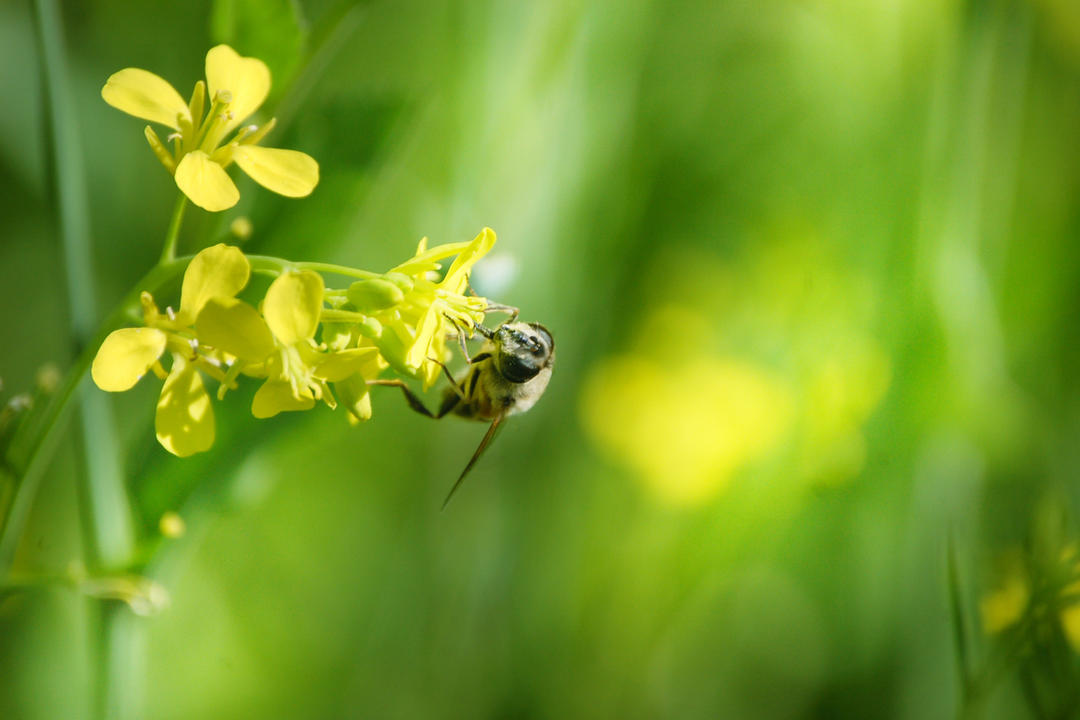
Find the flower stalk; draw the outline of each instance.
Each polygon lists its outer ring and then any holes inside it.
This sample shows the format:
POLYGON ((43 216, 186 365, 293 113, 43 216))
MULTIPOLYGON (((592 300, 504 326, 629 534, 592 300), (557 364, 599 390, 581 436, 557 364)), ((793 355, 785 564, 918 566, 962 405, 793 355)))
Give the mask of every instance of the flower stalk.
POLYGON ((168 263, 174 260, 176 256, 176 249, 178 242, 179 233, 188 200, 186 194, 180 193, 177 199, 166 235, 161 256, 159 260, 159 265, 168 263))

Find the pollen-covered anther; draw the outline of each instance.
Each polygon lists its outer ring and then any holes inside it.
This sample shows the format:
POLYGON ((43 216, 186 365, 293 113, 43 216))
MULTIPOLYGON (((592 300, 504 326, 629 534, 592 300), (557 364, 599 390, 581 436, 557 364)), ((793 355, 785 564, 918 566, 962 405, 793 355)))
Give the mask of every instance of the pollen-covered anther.
POLYGON ((255 124, 250 124, 240 128, 237 133, 230 142, 230 144, 237 144, 246 140, 259 130, 259 126, 255 124))

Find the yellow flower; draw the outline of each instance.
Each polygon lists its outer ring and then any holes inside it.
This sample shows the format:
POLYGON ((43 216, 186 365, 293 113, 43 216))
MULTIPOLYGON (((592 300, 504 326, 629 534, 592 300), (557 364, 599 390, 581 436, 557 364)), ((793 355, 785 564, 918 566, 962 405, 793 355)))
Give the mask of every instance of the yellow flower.
POLYGON ((1075 543, 1065 546, 1056 561, 1049 564, 1033 564, 1018 551, 1007 552, 997 558, 997 578, 993 588, 980 599, 979 606, 983 629, 988 634, 1000 633, 1018 624, 1026 615, 1037 623, 1052 622, 1055 617, 1067 642, 1076 652, 1080 652, 1080 564, 1075 543))
POLYGON ((991 592, 985 594, 980 600, 979 607, 983 629, 986 634, 995 634, 1003 631, 1019 621, 1028 607, 1030 596, 1030 583, 1017 556, 1008 556, 1001 581, 991 592))
POLYGON ((200 342, 213 346, 238 359, 245 374, 267 378, 254 397, 252 411, 257 418, 268 418, 284 411, 311 409, 318 399, 335 408, 336 404, 327 382, 340 382, 369 367, 378 350, 374 347, 357 347, 328 352, 314 340, 323 306, 324 282, 320 275, 311 271, 285 271, 271 284, 262 306, 262 315, 253 307, 237 299, 224 297, 211 299, 199 315, 196 325, 196 332, 200 342))
POLYGON ((105 391, 120 392, 131 389, 151 367, 160 375, 166 375, 158 362, 167 349, 171 352, 173 360, 158 402, 155 420, 156 438, 169 452, 182 457, 209 449, 215 437, 214 415, 199 369, 224 381, 224 376, 212 355, 197 352, 198 342, 189 329, 208 302, 217 299, 232 298, 247 284, 250 274, 250 263, 237 248, 220 244, 201 251, 192 260, 185 272, 181 292, 180 311, 160 313, 147 292, 143 294, 144 321, 148 327, 119 329, 110 334, 103 343, 92 364, 91 375, 98 387, 105 391))
POLYGON ((137 68, 127 68, 111 75, 102 90, 102 97, 109 104, 131 115, 172 128, 173 152, 168 150, 149 125, 145 130, 147 139, 158 158, 172 174, 179 189, 197 205, 212 212, 228 209, 237 203, 240 194, 225 170, 233 162, 263 187, 288 197, 302 197, 311 193, 319 179, 318 164, 310 156, 298 151, 261 147, 256 144, 274 127, 273 119, 261 127, 253 125, 243 126, 227 143, 222 141, 260 107, 268 95, 271 83, 270 71, 263 62, 255 58, 241 57, 228 45, 218 45, 207 52, 205 66, 207 82, 197 81, 190 103, 186 103, 173 86, 156 74, 137 68), (202 117, 208 88, 211 102, 208 112, 202 117))
MULTIPOLYGON (((442 245, 428 250, 426 238, 421 241, 413 258, 387 273, 389 278, 405 278, 408 291, 402 293, 401 300, 385 310, 372 313, 385 328, 376 342, 385 358, 400 371, 421 377, 427 390, 438 378, 442 369, 430 359, 443 360, 447 358, 446 339, 465 331, 471 336, 473 327, 483 322, 488 303, 484 298, 465 295, 470 271, 475 263, 490 251, 497 239, 491 228, 484 228, 471 242, 442 245), (457 255, 443 279, 436 283, 428 278, 428 274, 439 269, 438 260, 457 255)), ((350 288, 350 300, 357 300, 357 288, 367 289, 366 281, 361 281, 350 288)))
POLYGON ((676 505, 690 506, 707 502, 726 489, 740 470, 762 459, 780 443, 791 424, 792 404, 790 389, 766 369, 728 356, 698 352, 688 356, 651 357, 646 353, 611 356, 586 376, 579 410, 587 433, 612 459, 635 470, 646 486, 664 500, 676 505))
POLYGON ((371 417, 370 383, 389 365, 430 385, 440 375, 439 361, 446 357, 446 339, 473 333, 489 305, 484 298, 466 295, 469 270, 495 243, 495 234, 486 228, 471 242, 446 245, 428 250, 424 240, 412 260, 383 275, 345 267, 315 263, 294 263, 276 258, 246 258, 239 249, 221 244, 198 253, 185 270, 179 310, 160 310, 149 293, 143 293, 144 327, 119 329, 107 336, 94 361, 91 375, 102 390, 117 392, 132 388, 149 369, 165 381, 156 412, 157 439, 169 451, 181 457, 210 448, 215 432, 211 398, 203 382, 203 374, 217 380, 219 401, 241 375, 265 379, 252 401, 252 414, 263 419, 284 411, 311 409, 319 400, 335 408, 337 392, 354 423, 371 417), (258 308, 236 297, 248 284, 253 262, 259 270, 277 275, 258 308), (328 288, 317 270, 362 279, 346 289, 328 288), (442 280, 431 279, 442 258, 457 256, 442 280), (160 364, 167 351, 173 359, 168 373, 160 364))
POLYGON ((1061 596, 1064 607, 1060 610, 1060 618, 1063 631, 1068 642, 1075 651, 1080 652, 1080 581, 1076 581, 1066 586, 1062 591, 1061 596))

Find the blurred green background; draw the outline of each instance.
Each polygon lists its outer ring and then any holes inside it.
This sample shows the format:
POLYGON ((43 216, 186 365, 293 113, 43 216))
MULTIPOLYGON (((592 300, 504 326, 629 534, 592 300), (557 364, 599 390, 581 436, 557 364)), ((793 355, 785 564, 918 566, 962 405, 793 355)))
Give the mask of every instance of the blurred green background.
MULTIPOLYGON (((176 189, 142 139, 143 123, 106 106, 99 92, 109 74, 129 65, 160 73, 186 96, 218 41, 269 62, 275 89, 261 116, 280 118, 268 145, 301 149, 321 162, 321 184, 307 200, 282 199, 241 179, 242 204, 216 217, 190 208, 180 243, 186 253, 227 238, 230 220, 246 215, 255 227, 244 251, 385 270, 408 257, 424 234, 437 243, 468 240, 487 224, 500 240, 473 277, 476 289, 549 326, 558 342, 558 366, 537 408, 508 424, 445 513, 438 504, 484 432, 481 425, 419 418, 391 388, 375 394, 375 419, 355 429, 329 409, 257 422, 249 413, 252 386, 218 404, 218 440, 212 452, 181 461, 163 451, 152 435, 156 381, 112 399, 139 548, 135 569, 168 590, 170 606, 147 618, 100 602, 59 587, 0 595, 0 718, 717 718, 921 718, 953 716, 960 701, 946 568, 947 537, 955 538, 960 609, 979 663, 996 641, 981 634, 977 604, 997 553, 1029 545, 1043 517, 1068 539, 1080 468, 1080 199, 1080 7, 1072 0, 702 0, 595 2, 159 2, 63 0, 64 48, 87 188, 98 321, 157 259, 176 189), (158 520, 172 510, 186 522, 182 538, 161 538, 158 520)), ((5 398, 30 387, 43 364, 68 368, 76 351, 56 211, 34 9, 28 1, 0 3, 0 368, 5 398)), ((40 489, 15 561, 21 575, 57 573, 86 560, 78 489, 86 442, 73 421, 40 489)), ((1043 717, 1023 682, 1003 672, 980 708, 990 717, 1043 717)))

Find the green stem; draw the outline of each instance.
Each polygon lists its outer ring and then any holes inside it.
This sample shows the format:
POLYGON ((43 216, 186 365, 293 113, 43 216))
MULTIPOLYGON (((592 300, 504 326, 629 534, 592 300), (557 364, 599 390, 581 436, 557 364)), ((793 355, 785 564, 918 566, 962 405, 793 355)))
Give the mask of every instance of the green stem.
POLYGON ((960 685, 963 702, 965 706, 972 691, 972 679, 966 623, 963 605, 954 533, 950 529, 946 541, 947 582, 949 594, 949 606, 955 653, 958 680, 960 685))
MULTIPOLYGON (((20 457, 15 454, 9 459, 19 477, 12 502, 5 508, 0 529, 0 577, 6 577, 10 570, 17 544, 42 475, 61 435, 70 407, 70 401, 88 372, 94 356, 107 335, 135 313, 139 305, 139 296, 143 290, 154 292, 171 279, 180 274, 190 261, 190 256, 156 267, 140 280, 103 324, 94 337, 87 345, 67 374, 63 384, 45 408, 41 421, 35 424, 37 431, 20 457)), ((13 445, 24 446, 26 438, 17 436, 13 445)))
POLYGON ((344 266, 325 263, 309 262, 298 262, 294 264, 296 268, 303 270, 310 270, 318 272, 331 273, 361 279, 381 278, 383 274, 344 266))
POLYGON ((70 574, 54 574, 11 576, 0 583, 0 597, 8 593, 18 592, 60 586, 74 586, 74 581, 70 574))
POLYGON ((320 315, 321 320, 328 322, 364 323, 370 321, 370 317, 361 313, 343 310, 330 309, 324 308, 320 315))
POLYGON ((283 259, 270 256, 252 255, 246 255, 254 272, 273 272, 279 274, 289 269, 302 270, 308 270, 317 272, 334 274, 361 279, 368 279, 384 277, 380 273, 344 266, 326 263, 312 262, 291 262, 283 259))
POLYGON ((176 202, 167 232, 161 256, 159 261, 159 265, 171 262, 175 259, 180 227, 187 204, 188 199, 186 195, 181 192, 176 202))
MULTIPOLYGON (((62 247, 73 338, 77 347, 85 346, 98 321, 86 180, 79 134, 79 115, 70 91, 62 21, 56 0, 36 0, 34 7, 43 82, 43 116, 49 143, 50 189, 55 200, 57 228, 62 247)), ((108 399, 100 393, 84 394, 80 407, 83 466, 79 479, 81 527, 89 564, 113 564, 125 561, 132 549, 133 537, 129 503, 123 478, 112 407, 108 399)))

